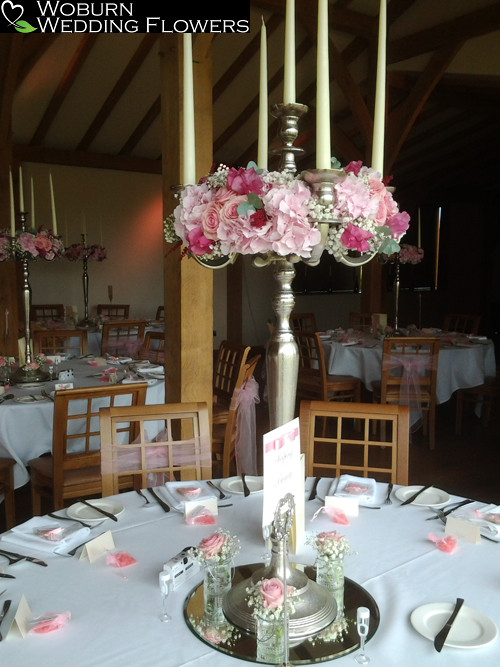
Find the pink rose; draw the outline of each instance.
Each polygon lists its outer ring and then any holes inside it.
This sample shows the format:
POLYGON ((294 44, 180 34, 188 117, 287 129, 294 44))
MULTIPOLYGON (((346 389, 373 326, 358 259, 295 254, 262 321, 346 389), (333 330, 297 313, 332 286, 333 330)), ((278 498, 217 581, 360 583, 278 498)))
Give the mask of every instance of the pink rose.
POLYGON ((228 187, 238 194, 248 194, 252 192, 259 195, 263 192, 264 183, 253 167, 249 169, 235 169, 234 167, 229 170, 227 178, 228 187))
POLYGON ((203 539, 199 544, 199 548, 203 551, 206 558, 213 558, 218 555, 221 551, 227 540, 226 536, 219 533, 215 533, 203 539))
POLYGON ((349 223, 346 228, 341 237, 341 241, 346 248, 360 251, 361 252, 370 250, 370 246, 367 239, 373 238, 373 234, 370 232, 362 229, 351 223, 349 223))
POLYGON ((214 626, 209 626, 204 629, 203 634, 205 638, 208 641, 213 644, 221 644, 222 638, 220 631, 214 626))
MULTIPOLYGON (((264 607, 270 609, 280 607, 284 601, 284 587, 282 581, 278 578, 274 577, 269 579, 263 579, 261 585, 260 591, 264 601, 264 607)), ((289 585, 287 588, 287 595, 292 594, 295 588, 289 585)))
POLYGON ((211 201, 203 211, 200 217, 202 227, 202 231, 205 237, 209 239, 217 240, 217 231, 219 224, 219 207, 216 201, 211 201))
POLYGON ((46 235, 42 234, 38 234, 35 240, 35 246, 41 254, 47 253, 52 250, 52 243, 50 239, 46 235))

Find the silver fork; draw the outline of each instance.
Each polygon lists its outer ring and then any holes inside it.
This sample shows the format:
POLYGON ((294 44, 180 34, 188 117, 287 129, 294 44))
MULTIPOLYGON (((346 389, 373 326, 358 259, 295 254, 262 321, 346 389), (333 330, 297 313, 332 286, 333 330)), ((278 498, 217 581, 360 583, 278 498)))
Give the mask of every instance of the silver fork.
POLYGON ((391 481, 388 486, 387 494, 384 504, 389 505, 393 504, 392 503, 391 495, 393 488, 393 484, 391 481))

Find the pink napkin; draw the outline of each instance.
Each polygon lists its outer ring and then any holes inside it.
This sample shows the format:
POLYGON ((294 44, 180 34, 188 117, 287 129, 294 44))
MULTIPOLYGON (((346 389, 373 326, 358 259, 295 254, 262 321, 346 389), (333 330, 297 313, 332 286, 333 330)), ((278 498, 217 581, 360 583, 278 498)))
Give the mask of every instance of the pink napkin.
POLYGON ((333 522, 343 525, 350 525, 349 519, 347 517, 344 511, 338 508, 332 507, 321 507, 316 511, 311 520, 312 522, 316 519, 320 512, 324 512, 328 514, 331 518, 333 522))
POLYGON ((67 611, 62 613, 49 612, 41 616, 34 618, 31 622, 31 626, 29 633, 43 634, 62 629, 67 625, 71 617, 71 612, 67 611))
POLYGON ((107 563, 116 567, 120 568, 129 566, 134 564, 137 562, 135 558, 126 552, 116 552, 107 556, 107 563))
POLYGON ((457 539, 451 536, 448 536, 444 538, 439 538, 431 532, 428 536, 429 540, 435 543, 438 549, 447 553, 452 553, 456 549, 457 543, 457 539))

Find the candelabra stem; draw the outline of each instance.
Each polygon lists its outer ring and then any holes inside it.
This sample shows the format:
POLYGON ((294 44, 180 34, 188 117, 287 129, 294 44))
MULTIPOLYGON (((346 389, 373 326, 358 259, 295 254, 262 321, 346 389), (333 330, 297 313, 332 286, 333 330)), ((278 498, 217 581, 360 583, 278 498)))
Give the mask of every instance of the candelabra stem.
POLYGON ((280 170, 296 173, 296 156, 304 152, 302 148, 294 146, 294 143, 298 137, 299 132, 298 127, 299 119, 309 110, 306 105, 295 103, 289 104, 276 104, 271 108, 272 115, 280 121, 280 125, 279 136, 282 142, 282 146, 270 152, 281 155, 280 166, 280 170))
POLYGON ((88 260, 86 254, 83 260, 83 269, 82 280, 83 284, 84 304, 84 323, 88 323, 89 319, 88 291, 89 282, 88 269, 88 260))
POLYGON ((394 321, 394 334, 398 335, 399 331, 399 304, 400 282, 400 266, 399 257, 397 257, 395 261, 395 298, 394 321))

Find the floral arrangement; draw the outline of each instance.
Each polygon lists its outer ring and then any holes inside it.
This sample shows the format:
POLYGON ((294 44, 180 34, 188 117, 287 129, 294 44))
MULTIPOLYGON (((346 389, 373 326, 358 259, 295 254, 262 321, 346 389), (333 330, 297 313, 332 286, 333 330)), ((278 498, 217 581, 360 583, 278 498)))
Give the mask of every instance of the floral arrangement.
POLYGON ((88 247, 82 243, 75 243, 66 248, 63 255, 70 261, 76 261, 86 259, 92 261, 97 261, 101 262, 107 258, 107 252, 106 248, 98 244, 94 244, 88 247))
POLYGON ((231 624, 226 622, 220 623, 215 623, 213 619, 205 617, 199 622, 192 616, 190 616, 190 621, 192 625, 201 637, 212 644, 219 645, 223 644, 229 647, 233 646, 237 640, 241 638, 241 633, 239 629, 231 624))
POLYGON ((53 361, 48 359, 45 354, 40 353, 32 357, 32 361, 28 364, 26 364, 26 367, 32 370, 37 370, 47 365, 52 365, 53 361))
POLYGON ((315 550, 319 556, 326 560, 337 560, 342 559, 351 552, 350 544, 347 538, 341 535, 336 531, 325 531, 309 537, 307 541, 315 550))
POLYGON ((8 234, 6 230, 0 230, 0 262, 10 259, 11 255, 11 238, 9 234, 8 234))
MULTIPOLYGON (((34 259, 40 257, 50 262, 63 254, 64 248, 61 238, 54 235, 52 231, 42 226, 36 231, 19 230, 14 238, 13 250, 16 256, 21 258, 34 259)), ((0 261, 4 261, 12 257, 12 248, 10 235, 4 230, 0 232, 0 261)))
POLYGON ((201 541, 198 546, 189 550, 189 555, 198 562, 205 565, 211 565, 225 562, 233 558, 239 552, 240 548, 239 540, 224 529, 220 529, 208 536, 201 541))
MULTIPOLYGON (((284 608, 284 585, 281 579, 274 577, 267 579, 262 579, 246 589, 247 595, 247 603, 249 607, 253 608, 253 614, 261 618, 269 620, 278 620, 283 618, 284 608)), ((294 610, 293 595, 295 588, 291 586, 287 586, 287 605, 291 614, 294 610)))
POLYGON ((424 255, 424 250, 416 246, 407 244, 401 244, 401 247, 399 255, 399 260, 400 264, 416 264, 420 263, 423 259, 424 255))
POLYGON ((337 619, 329 626, 324 630, 308 639, 311 644, 315 645, 320 642, 325 643, 330 643, 338 641, 345 641, 344 633, 348 632, 349 620, 343 616, 337 619))
POLYGON ((180 202, 173 212, 164 222, 164 239, 170 243, 183 243, 188 253, 206 259, 238 254, 261 254, 274 253, 280 256, 294 255, 304 259, 310 258, 313 250, 322 241, 318 222, 335 222, 329 228, 326 250, 338 259, 355 251, 361 253, 371 251, 391 253, 399 251, 399 239, 409 227, 409 214, 400 212, 390 190, 382 181, 378 172, 357 162, 351 162, 345 169, 345 176, 335 184, 336 203, 328 208, 320 204, 305 181, 289 172, 271 172, 259 169, 252 162, 245 168, 229 168, 224 165, 195 185, 187 185, 178 195, 180 202))
POLYGON ((0 369, 7 368, 9 368, 15 364, 15 358, 13 357, 4 356, 0 356, 0 369))

